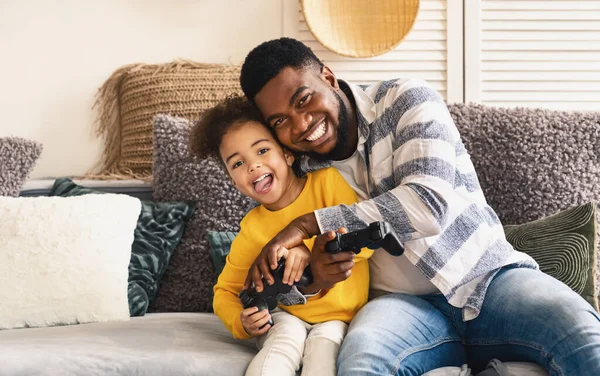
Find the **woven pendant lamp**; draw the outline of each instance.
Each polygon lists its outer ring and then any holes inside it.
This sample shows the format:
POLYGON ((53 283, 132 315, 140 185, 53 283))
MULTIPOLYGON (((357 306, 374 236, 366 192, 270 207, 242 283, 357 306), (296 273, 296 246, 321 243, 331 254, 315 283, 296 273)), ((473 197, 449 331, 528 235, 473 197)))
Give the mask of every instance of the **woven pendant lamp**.
POLYGON ((419 8, 419 0, 302 0, 302 11, 308 27, 316 39, 326 48, 340 55, 351 57, 371 57, 383 54, 394 49, 406 36, 413 27, 419 8))

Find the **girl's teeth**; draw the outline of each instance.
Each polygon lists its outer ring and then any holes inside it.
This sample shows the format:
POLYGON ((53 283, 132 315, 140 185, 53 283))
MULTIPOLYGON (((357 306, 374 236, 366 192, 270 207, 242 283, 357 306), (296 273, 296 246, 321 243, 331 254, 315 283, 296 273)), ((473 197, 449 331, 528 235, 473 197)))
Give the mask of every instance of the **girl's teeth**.
POLYGON ((268 176, 270 175, 268 174, 264 174, 264 175, 255 180, 254 183, 256 183, 264 179, 268 176))

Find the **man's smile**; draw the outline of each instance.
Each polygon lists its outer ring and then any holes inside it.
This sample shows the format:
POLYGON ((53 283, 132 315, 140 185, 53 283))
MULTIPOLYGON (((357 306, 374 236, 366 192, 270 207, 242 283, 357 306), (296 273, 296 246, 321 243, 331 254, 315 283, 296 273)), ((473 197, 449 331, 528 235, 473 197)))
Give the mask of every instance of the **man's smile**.
POLYGON ((321 121, 317 123, 309 130, 305 134, 300 140, 299 142, 305 141, 311 145, 307 147, 313 148, 317 147, 327 142, 331 138, 328 131, 330 130, 329 123, 326 116, 321 121))

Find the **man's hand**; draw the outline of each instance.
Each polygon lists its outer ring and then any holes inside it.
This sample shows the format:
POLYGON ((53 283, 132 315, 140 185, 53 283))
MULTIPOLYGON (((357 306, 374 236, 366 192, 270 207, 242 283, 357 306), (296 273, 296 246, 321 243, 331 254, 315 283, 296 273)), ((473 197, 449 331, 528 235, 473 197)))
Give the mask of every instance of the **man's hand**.
POLYGON ((244 289, 250 288, 252 281, 257 292, 263 291, 262 279, 263 275, 269 285, 273 284, 274 280, 270 270, 276 268, 280 257, 290 250, 303 244, 303 240, 318 234, 319 230, 315 215, 312 212, 297 218, 276 235, 263 249, 250 268, 246 279, 244 283, 244 289))
POLYGON ((258 307, 254 306, 243 310, 240 314, 241 321, 244 328, 246 332, 250 335, 254 337, 259 336, 265 333, 271 328, 271 324, 264 325, 272 318, 267 308, 261 311, 258 311, 258 307), (260 329, 263 325, 266 327, 260 329))
MULTIPOLYGON (((332 254, 325 252, 325 247, 328 242, 336 238, 335 231, 329 231, 318 236, 315 240, 311 255, 311 259, 310 263, 313 276, 313 284, 304 288, 298 288, 305 294, 310 294, 322 289, 329 289, 337 283, 347 279, 351 274, 351 270, 354 265, 354 258, 357 256, 352 252, 348 251, 332 254)), ((340 228, 338 232, 343 233, 347 233, 346 228, 340 228)))

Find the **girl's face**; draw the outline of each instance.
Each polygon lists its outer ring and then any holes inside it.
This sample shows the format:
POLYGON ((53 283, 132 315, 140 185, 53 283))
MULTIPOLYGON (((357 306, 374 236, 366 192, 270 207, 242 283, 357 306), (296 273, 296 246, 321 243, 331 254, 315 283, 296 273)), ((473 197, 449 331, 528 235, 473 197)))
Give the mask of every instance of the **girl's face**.
POLYGON ((274 138, 268 129, 261 123, 250 121, 238 124, 233 127, 224 135, 219 149, 221 158, 225 164, 234 186, 243 194, 254 199, 270 210, 280 210, 293 202, 299 193, 297 184, 301 181, 294 174, 291 168, 294 158, 288 151, 284 151, 274 138))

